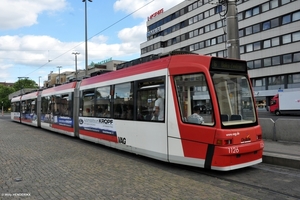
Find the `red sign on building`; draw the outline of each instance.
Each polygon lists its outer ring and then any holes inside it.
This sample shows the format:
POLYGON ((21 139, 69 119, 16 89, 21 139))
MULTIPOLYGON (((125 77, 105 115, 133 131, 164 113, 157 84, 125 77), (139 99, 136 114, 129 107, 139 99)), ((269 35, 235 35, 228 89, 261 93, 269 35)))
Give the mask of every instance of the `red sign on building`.
POLYGON ((148 17, 148 21, 160 14, 163 13, 163 8, 159 10, 148 17))

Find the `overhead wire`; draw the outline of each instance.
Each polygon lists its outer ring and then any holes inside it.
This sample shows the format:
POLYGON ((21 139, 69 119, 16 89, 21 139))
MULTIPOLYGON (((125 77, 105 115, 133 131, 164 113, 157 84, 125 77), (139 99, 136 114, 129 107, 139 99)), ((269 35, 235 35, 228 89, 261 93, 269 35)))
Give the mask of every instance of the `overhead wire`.
MULTIPOLYGON (((151 0, 151 1, 145 4, 139 8, 132 12, 120 19, 113 23, 107 27, 103 29, 97 33, 87 39, 89 40, 102 33, 108 29, 119 23, 125 19, 129 17, 140 10, 147 6, 151 3, 155 1, 156 0, 151 0)), ((73 47, 65 52, 50 60, 50 59, 44 64, 40 66, 36 69, 32 71, 25 76, 27 76, 47 65, 49 63, 59 58, 73 50, 77 47, 85 43, 83 42, 82 42, 77 45, 73 47)))

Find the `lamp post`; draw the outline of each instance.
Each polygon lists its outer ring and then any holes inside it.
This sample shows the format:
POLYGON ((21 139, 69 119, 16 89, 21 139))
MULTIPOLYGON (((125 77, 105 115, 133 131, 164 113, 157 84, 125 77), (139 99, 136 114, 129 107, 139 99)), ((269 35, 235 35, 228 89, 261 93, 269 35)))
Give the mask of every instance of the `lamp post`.
POLYGON ((41 76, 39 76, 39 90, 40 88, 40 82, 41 76))
MULTIPOLYGON (((88 53, 87 38, 87 0, 82 0, 83 3, 84 1, 85 5, 85 77, 87 77, 88 71, 88 53)), ((92 2, 92 0, 88 0, 90 2, 92 2)))
POLYGON ((77 81, 78 80, 77 67, 77 55, 81 53, 78 52, 73 52, 72 54, 76 55, 75 56, 75 80, 77 81))
POLYGON ((59 70, 59 85, 61 83, 60 78, 60 68, 62 68, 62 66, 57 66, 57 67, 59 70))

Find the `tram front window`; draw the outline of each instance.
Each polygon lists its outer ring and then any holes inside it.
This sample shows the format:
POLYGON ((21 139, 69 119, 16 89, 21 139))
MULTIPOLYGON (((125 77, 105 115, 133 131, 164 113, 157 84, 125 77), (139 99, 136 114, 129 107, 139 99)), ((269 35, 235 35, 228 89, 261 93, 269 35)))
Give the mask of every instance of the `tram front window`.
POLYGON ((211 95, 210 95, 206 79, 204 74, 199 73, 196 74, 181 75, 174 77, 176 87, 177 97, 178 98, 182 121, 186 123, 192 124, 214 126, 213 113, 211 99, 211 95))
POLYGON ((222 73, 222 74, 215 73, 212 77, 216 93, 218 103, 221 116, 222 125, 227 126, 241 124, 247 124, 256 122, 255 108, 252 94, 250 85, 246 76, 242 75, 234 75, 226 74, 222 73))

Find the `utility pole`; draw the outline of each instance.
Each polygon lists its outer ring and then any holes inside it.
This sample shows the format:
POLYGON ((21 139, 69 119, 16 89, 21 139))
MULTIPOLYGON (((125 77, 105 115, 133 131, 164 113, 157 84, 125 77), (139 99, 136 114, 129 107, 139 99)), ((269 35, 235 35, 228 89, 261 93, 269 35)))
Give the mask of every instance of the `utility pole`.
POLYGON ((225 4, 227 11, 226 17, 227 27, 227 45, 226 43, 227 48, 228 58, 240 59, 240 47, 239 43, 238 26, 237 11, 236 4, 236 0, 223 0, 225 1, 219 0, 220 3, 224 5, 225 4))
MULTIPOLYGON (((87 0, 82 0, 83 3, 84 1, 85 5, 85 77, 89 76, 88 75, 88 46, 87 31, 87 0)), ((88 0, 90 2, 92 2, 92 0, 88 0)))
POLYGON ((41 76, 39 76, 39 90, 40 88, 40 82, 41 76))
POLYGON ((60 75, 60 68, 62 68, 62 66, 57 66, 57 67, 59 70, 59 84, 61 84, 60 75))
POLYGON ((75 74, 76 82, 78 80, 77 67, 77 55, 81 53, 78 52, 73 52, 72 54, 76 55, 75 56, 75 74))

